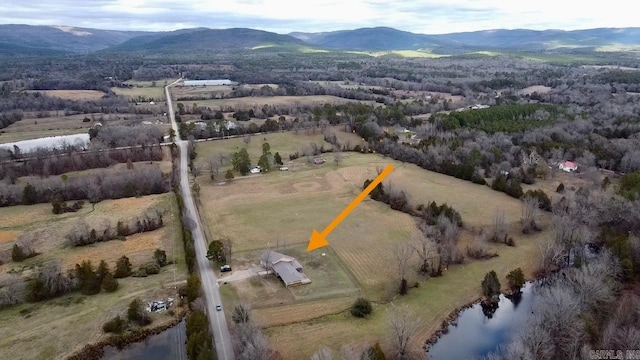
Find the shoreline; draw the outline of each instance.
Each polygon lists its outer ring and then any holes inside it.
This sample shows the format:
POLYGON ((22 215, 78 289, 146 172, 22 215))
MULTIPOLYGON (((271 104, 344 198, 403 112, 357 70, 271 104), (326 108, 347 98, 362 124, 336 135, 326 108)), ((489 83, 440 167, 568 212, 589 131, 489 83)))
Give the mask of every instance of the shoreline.
POLYGON ((177 314, 177 317, 166 323, 155 327, 139 329, 138 328, 121 335, 112 335, 97 342, 85 345, 82 349, 71 355, 66 358, 68 360, 91 360, 100 359, 104 354, 104 349, 108 346, 113 346, 120 350, 132 344, 144 341, 147 337, 158 334, 179 324, 184 319, 187 314, 187 311, 182 311, 177 314))

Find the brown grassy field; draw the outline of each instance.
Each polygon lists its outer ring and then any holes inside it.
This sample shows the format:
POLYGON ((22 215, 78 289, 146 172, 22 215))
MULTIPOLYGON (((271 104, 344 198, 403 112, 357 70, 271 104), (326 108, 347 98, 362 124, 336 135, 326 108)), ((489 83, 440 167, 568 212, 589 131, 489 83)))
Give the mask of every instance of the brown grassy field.
MULTIPOLYGON (((312 95, 310 96, 283 96, 261 97, 247 97, 224 99, 209 100, 189 101, 182 101, 186 107, 191 107, 195 101, 200 106, 210 107, 213 110, 217 110, 229 108, 240 109, 258 107, 265 105, 279 106, 296 105, 318 106, 326 103, 335 104, 343 104, 358 101, 327 95, 312 95)), ((375 104, 373 101, 361 101, 364 103, 375 104)))
POLYGON ((162 87, 159 86, 155 87, 138 87, 126 88, 114 87, 110 89, 117 95, 127 96, 131 98, 132 100, 136 100, 140 97, 145 98, 148 102, 151 98, 155 101, 165 101, 164 88, 162 87))
POLYGON ((80 101, 85 100, 83 101, 97 100, 101 98, 106 95, 104 92, 95 90, 44 90, 40 91, 34 91, 37 92, 43 93, 51 97, 56 97, 69 100, 80 101))
MULTIPOLYGON (((92 213, 90 205, 76 213, 53 215, 49 204, 0 208, 0 237, 5 239, 23 232, 39 232, 43 234, 36 243, 36 250, 43 253, 21 263, 8 262, 0 267, 0 272, 29 272, 36 264, 52 259, 60 260, 64 269, 72 267, 78 262, 89 259, 96 265, 102 259, 107 260, 112 268, 117 257, 126 254, 135 266, 145 263, 151 259, 153 251, 157 248, 165 249, 169 260, 177 259, 177 263, 164 267, 159 274, 143 278, 128 278, 120 280, 120 288, 113 294, 102 293, 92 296, 85 296, 75 293, 39 303, 18 305, 0 311, 0 351, 17 359, 64 359, 88 343, 97 341, 107 336, 102 331, 102 324, 116 314, 125 315, 127 306, 133 298, 140 297, 144 302, 167 297, 176 297, 176 291, 172 284, 176 278, 179 282, 187 277, 176 206, 173 194, 164 194, 143 197, 101 201, 92 213), (91 225, 100 223, 108 219, 114 223, 117 219, 130 218, 141 215, 144 211, 161 207, 166 210, 164 227, 156 231, 130 236, 124 241, 116 240, 77 248, 65 247, 62 238, 71 225, 81 219, 91 225)), ((155 325, 170 321, 172 317, 165 313, 152 315, 155 325)))
MULTIPOLYGON (((9 235, 22 232, 38 234, 33 245, 36 251, 42 254, 20 263, 9 262, 0 266, 0 274, 25 268, 53 259, 59 259, 65 269, 70 268, 84 259, 90 259, 97 263, 103 259, 113 264, 122 255, 130 256, 133 264, 138 265, 148 262, 151 258, 153 251, 158 248, 164 249, 170 258, 175 250, 178 257, 180 248, 175 248, 173 241, 175 233, 175 215, 172 194, 161 194, 142 197, 103 201, 97 204, 95 210, 88 204, 78 212, 56 215, 52 213, 50 204, 43 204, 0 208, 0 215, 4 220, 0 226, 0 231, 9 235), (102 228, 107 222, 114 226, 120 220, 132 219, 142 215, 146 212, 152 212, 156 209, 164 209, 167 226, 152 232, 130 236, 126 241, 111 241, 83 247, 71 247, 67 245, 65 237, 81 220, 91 228, 102 228)), ((1 250, 8 251, 14 243, 4 241, 0 246, 1 250)))
POLYGON ((173 101, 178 101, 187 100, 191 98, 197 98, 218 99, 232 92, 233 86, 220 85, 222 86, 209 86, 205 87, 197 86, 172 87, 170 91, 171 91, 173 101))

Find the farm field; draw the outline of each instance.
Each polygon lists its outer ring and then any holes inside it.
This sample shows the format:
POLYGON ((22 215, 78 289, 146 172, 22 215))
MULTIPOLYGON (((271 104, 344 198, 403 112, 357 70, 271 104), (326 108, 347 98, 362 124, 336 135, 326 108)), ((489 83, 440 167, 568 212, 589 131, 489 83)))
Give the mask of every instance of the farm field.
MULTIPOLYGON (((140 297, 143 302, 175 296, 174 279, 181 282, 187 277, 176 205, 173 193, 140 197, 101 201, 92 212, 92 204, 85 204, 84 208, 75 213, 52 214, 50 204, 43 204, 0 208, 0 249, 3 265, 0 265, 0 277, 15 276, 24 276, 33 272, 38 265, 55 259, 59 261, 64 272, 84 260, 91 260, 95 267, 103 259, 114 269, 117 258, 127 254, 134 268, 152 260, 153 251, 159 248, 165 250, 169 261, 177 259, 176 263, 164 267, 159 274, 141 278, 131 277, 119 280, 120 286, 116 292, 85 296, 77 292, 42 302, 21 304, 0 311, 0 352, 14 354, 15 359, 63 359, 82 348, 86 344, 98 341, 106 336, 101 325, 117 313, 123 314, 133 298, 140 297), (115 240, 82 247, 72 247, 66 244, 64 236, 82 221, 91 227, 99 227, 109 221, 113 227, 118 220, 130 220, 157 209, 163 210, 165 226, 155 231, 129 236, 125 241, 115 240), (41 254, 19 263, 11 261, 10 250, 16 238, 25 234, 35 234, 34 249, 41 254)), ((155 320, 153 326, 170 321, 173 317, 163 313, 151 315, 155 320)))
MULTIPOLYGON (((324 141, 324 136, 319 128, 315 132, 308 134, 307 131, 300 130, 297 135, 293 132, 274 133, 259 135, 253 135, 248 146, 248 152, 253 164, 257 163, 259 157, 262 153, 262 143, 266 140, 270 145, 271 153, 279 152, 285 165, 289 162, 288 154, 292 154, 298 151, 301 155, 305 148, 314 142, 318 147, 322 146, 326 149, 331 149, 332 145, 324 141)), ((242 138, 231 138, 233 139, 218 140, 201 142, 197 143, 196 148, 197 155, 195 162, 204 166, 209 158, 215 154, 222 154, 229 155, 234 152, 245 146, 242 138)), ((358 135, 348 132, 344 132, 344 127, 335 125, 332 129, 341 144, 360 144, 362 141, 358 135)), ((328 161, 332 161, 332 154, 325 154, 328 161)))
MULTIPOLYGON (((303 105, 310 106, 318 106, 326 103, 335 104, 344 104, 358 101, 327 95, 312 95, 308 96, 281 96, 259 97, 247 97, 224 99, 189 101, 181 101, 187 107, 192 107, 194 102, 199 106, 209 107, 213 110, 223 110, 231 108, 236 109, 241 109, 257 107, 262 107, 263 105, 280 106, 299 106, 303 105)), ((363 101, 361 103, 374 104, 374 101, 363 101)))
POLYGON ((171 88, 172 98, 173 101, 178 101, 187 100, 191 98, 205 98, 214 99, 219 98, 232 92, 233 86, 222 85, 220 86, 191 86, 175 87, 171 88))
POLYGON ((165 98, 164 93, 164 89, 162 86, 150 87, 135 87, 130 88, 114 87, 110 89, 117 95, 128 96, 134 101, 140 100, 141 101, 164 101, 165 98))
POLYGON ((85 101, 97 100, 101 98, 106 95, 104 92, 95 90, 42 90, 40 91, 33 91, 36 92, 43 93, 51 97, 56 97, 69 100, 80 101, 84 100, 85 101))
MULTIPOLYGON (((222 285, 225 300, 257 302, 261 299, 270 299, 253 310, 269 337, 271 345, 286 358, 309 358, 317 349, 326 346, 336 351, 345 344, 362 347, 386 336, 386 314, 392 306, 406 305, 424 320, 412 347, 419 349, 450 312, 480 296, 480 282, 486 271, 495 270, 501 279, 512 269, 522 267, 530 277, 538 263, 539 245, 551 236, 549 230, 526 237, 519 232, 517 223, 521 213, 521 202, 483 186, 424 170, 414 165, 396 161, 377 155, 346 152, 342 164, 335 166, 331 153, 323 154, 328 163, 315 167, 302 158, 290 162, 288 172, 274 172, 243 177, 237 174, 235 179, 222 185, 208 179, 208 174, 201 175, 198 181, 201 186, 201 211, 210 234, 231 239, 237 258, 233 258, 235 269, 242 269, 258 263, 256 258, 252 264, 250 260, 267 247, 285 246, 284 254, 306 245, 312 229, 323 229, 360 191, 365 180, 374 178, 378 170, 390 163, 396 167, 384 183, 407 191, 411 204, 426 203, 434 200, 439 204, 445 202, 458 210, 469 228, 490 225, 497 209, 504 211, 511 226, 510 236, 514 238, 517 246, 491 245, 498 253, 498 257, 483 261, 469 260, 465 263, 447 268, 443 277, 426 280, 411 269, 408 274, 409 283, 421 282, 419 288, 412 288, 407 296, 392 298, 399 281, 392 254, 395 246, 409 241, 419 233, 412 216, 392 210, 385 204, 366 199, 328 236, 330 247, 316 252, 334 253, 360 290, 360 294, 378 303, 371 318, 366 320, 355 319, 346 310, 357 295, 349 296, 335 295, 323 300, 296 298, 296 291, 304 291, 305 286, 313 286, 314 276, 310 275, 311 283, 288 291, 276 282, 255 278, 222 285), (317 341, 313 347, 300 339, 308 339, 312 335, 317 341)), ((240 138, 197 144, 198 157, 220 151, 235 151, 244 145, 240 138)), ((268 139, 272 152, 295 149, 295 144, 308 135, 288 133, 278 142, 268 139)), ((253 137, 249 145, 249 151, 255 164, 263 138, 253 137)), ((473 236, 465 229, 461 242, 473 236)), ((548 219, 543 215, 540 222, 548 227, 548 219)), ((410 269, 417 268, 415 256, 410 269)))

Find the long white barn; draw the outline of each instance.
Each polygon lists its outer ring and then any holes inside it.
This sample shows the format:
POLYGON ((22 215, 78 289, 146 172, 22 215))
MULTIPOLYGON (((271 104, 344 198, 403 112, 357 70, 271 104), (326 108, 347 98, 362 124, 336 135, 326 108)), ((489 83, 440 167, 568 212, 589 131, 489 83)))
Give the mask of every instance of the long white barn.
POLYGON ((183 83, 184 86, 213 86, 232 85, 232 81, 228 79, 216 79, 212 80, 185 80, 183 83))

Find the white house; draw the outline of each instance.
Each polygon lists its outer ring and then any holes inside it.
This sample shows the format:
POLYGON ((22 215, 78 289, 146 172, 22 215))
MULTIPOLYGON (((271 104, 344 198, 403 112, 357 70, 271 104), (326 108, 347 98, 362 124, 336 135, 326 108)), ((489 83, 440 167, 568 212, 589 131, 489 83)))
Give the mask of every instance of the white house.
POLYGON ((561 162, 558 166, 560 170, 567 172, 572 172, 577 170, 578 168, 578 164, 575 163, 570 161, 563 161, 565 162, 561 162))

